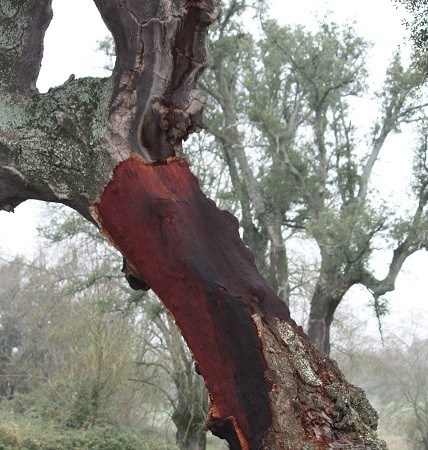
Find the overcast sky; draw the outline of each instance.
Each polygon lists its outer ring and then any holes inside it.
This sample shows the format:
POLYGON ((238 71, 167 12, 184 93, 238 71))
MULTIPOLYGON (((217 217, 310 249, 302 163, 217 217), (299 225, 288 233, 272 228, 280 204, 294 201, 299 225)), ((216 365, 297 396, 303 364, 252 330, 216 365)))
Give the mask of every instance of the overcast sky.
MULTIPOLYGON (((46 34, 44 59, 38 84, 40 91, 46 91, 49 87, 61 84, 72 74, 78 77, 107 75, 103 69, 104 59, 102 55, 96 52, 97 42, 107 36, 108 32, 91 0, 53 0, 54 18, 46 34)), ((339 22, 356 20, 356 31, 375 44, 370 58, 370 72, 375 83, 380 83, 393 51, 400 46, 407 52, 405 42, 406 33, 402 24, 403 12, 397 10, 391 0, 362 0, 356 1, 332 0, 328 1, 310 0, 289 1, 285 0, 272 0, 272 16, 284 23, 301 23, 313 28, 316 21, 315 16, 321 17, 331 10, 333 20, 339 22)), ((15 253, 31 255, 35 247, 35 225, 39 211, 34 201, 18 207, 14 215, 0 211, 0 256, 15 253)), ((421 311, 427 309, 424 288, 425 268, 428 264, 427 254, 419 254, 412 257, 405 265, 403 274, 399 276, 396 291, 388 295, 394 315, 391 321, 413 309, 421 311)), ((394 152, 392 151, 391 161, 385 161, 383 166, 389 175, 379 174, 390 181, 385 183, 383 189, 387 192, 394 192, 394 185, 403 166, 411 163, 392 159, 394 152)), ((408 146, 407 137, 396 136, 395 147, 408 146)))
MULTIPOLYGON (((50 86, 62 83, 73 73, 78 77, 88 75, 96 76, 104 74, 102 69, 103 63, 103 58, 101 54, 95 52, 97 41, 104 38, 108 32, 91 0, 53 0, 54 18, 47 32, 45 44, 45 57, 39 81, 39 87, 43 92, 50 86)), ((285 0, 271 0, 272 16, 283 23, 302 23, 312 27, 316 22, 316 15, 322 17, 327 11, 331 11, 335 20, 339 22, 356 20, 357 31, 376 44, 372 54, 375 61, 372 68, 372 73, 378 73, 381 77, 392 52, 403 42, 404 28, 401 23, 402 19, 402 11, 398 12, 391 0, 364 0, 354 1, 332 0, 328 1, 316 0, 301 0, 292 2, 285 0)))

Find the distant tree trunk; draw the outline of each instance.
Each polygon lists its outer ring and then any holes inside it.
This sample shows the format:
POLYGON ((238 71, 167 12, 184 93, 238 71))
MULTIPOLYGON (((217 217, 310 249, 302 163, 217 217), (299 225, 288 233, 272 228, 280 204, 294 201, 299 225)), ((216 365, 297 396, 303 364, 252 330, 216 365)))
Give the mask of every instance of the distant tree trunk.
POLYGON ((308 326, 308 338, 317 348, 321 352, 327 355, 330 355, 330 331, 334 313, 341 300, 336 299, 326 293, 320 292, 318 286, 311 300, 311 305, 308 326))
POLYGON ((329 355, 331 346, 330 339, 330 331, 334 316, 336 310, 346 293, 353 285, 359 282, 358 273, 353 276, 347 272, 340 269, 347 264, 334 256, 330 258, 326 256, 325 248, 321 253, 323 257, 320 273, 311 299, 308 326, 308 338, 322 354, 329 355))
POLYGON ((180 444, 179 445, 180 449, 185 450, 205 450, 207 442, 206 435, 206 431, 200 431, 195 433, 189 434, 187 430, 181 429, 183 430, 177 429, 177 440, 180 444))
POLYGON ((181 450, 205 450, 207 442, 206 431, 204 426, 205 418, 203 418, 198 427, 195 427, 196 424, 194 418, 193 420, 188 417, 187 418, 180 415, 174 413, 173 418, 174 424, 177 426, 176 439, 177 444, 181 450), (193 426, 189 427, 190 423, 193 426))
MULTIPOLYGON (((206 90, 216 98, 224 116, 226 134, 219 133, 214 129, 208 129, 223 145, 223 151, 226 157, 232 181, 236 190, 237 184, 235 180, 237 169, 235 165, 235 159, 240 171, 243 182, 243 186, 237 189, 240 195, 240 200, 242 207, 243 219, 242 224, 247 242, 253 244, 259 268, 263 268, 266 264, 261 260, 265 258, 264 249, 260 248, 260 236, 255 233, 256 229, 249 213, 246 209, 245 203, 253 205, 255 215, 265 229, 270 242, 269 263, 269 274, 268 279, 270 287, 289 305, 290 297, 288 262, 287 253, 281 229, 281 223, 278 219, 266 206, 260 187, 254 174, 244 148, 244 144, 238 127, 239 115, 236 106, 236 78, 233 82, 226 74, 222 62, 222 52, 216 51, 212 68, 216 85, 215 89, 211 86, 206 90)), ((221 27, 226 27, 233 14, 242 9, 244 5, 233 1, 221 27)))
POLYGON ((206 428, 205 423, 208 410, 208 394, 202 377, 195 373, 193 361, 186 350, 174 323, 170 323, 170 330, 172 327, 172 339, 170 353, 174 351, 179 355, 171 355, 173 360, 174 372, 173 379, 176 391, 175 402, 174 400, 172 419, 177 428, 176 437, 176 442, 181 450, 205 450, 206 446, 206 428))
POLYGON ((9 379, 7 375, 1 374, 0 373, 0 377, 4 379, 2 381, 0 384, 0 397, 4 397, 9 400, 11 400, 14 398, 15 390, 15 383, 13 380, 9 379))
POLYGON ((201 124, 202 100, 194 84, 207 62, 206 46, 207 28, 216 18, 218 6, 217 0, 162 0, 146 2, 139 0, 94 0, 115 39, 118 59, 110 80, 73 79, 42 96, 34 88, 41 62, 43 37, 51 17, 50 0, 23 1, 17 6, 13 0, 0 0, 0 23, 5 37, 0 40, 1 79, 0 92, 0 208, 10 210, 29 197, 70 205, 88 219, 96 222, 104 234, 123 254, 142 286, 150 286, 170 311, 188 344, 209 391, 211 403, 207 425, 214 434, 227 440, 232 450, 283 449, 385 449, 385 444, 376 437, 377 416, 362 391, 347 382, 335 363, 317 351, 290 317, 288 309, 257 271, 252 253, 240 240, 237 220, 204 196, 181 154, 181 141, 201 124))

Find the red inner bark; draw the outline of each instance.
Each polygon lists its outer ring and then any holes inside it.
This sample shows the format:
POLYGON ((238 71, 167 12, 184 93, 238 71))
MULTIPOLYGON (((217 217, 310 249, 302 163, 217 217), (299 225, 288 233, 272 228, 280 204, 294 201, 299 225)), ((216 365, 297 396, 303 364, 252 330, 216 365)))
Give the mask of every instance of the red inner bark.
POLYGON ((198 182, 184 161, 177 160, 161 165, 147 165, 137 159, 130 159, 116 166, 113 177, 101 196, 96 208, 98 219, 104 231, 164 303, 174 317, 198 363, 200 372, 204 377, 215 407, 211 411, 211 428, 221 437, 228 439, 233 448, 258 449, 271 421, 268 394, 272 388, 271 383, 265 379, 266 365, 256 328, 251 317, 256 311, 265 321, 274 316, 291 323, 288 308, 270 289, 255 267, 253 255, 240 239, 237 219, 227 212, 221 211, 201 192, 198 182))

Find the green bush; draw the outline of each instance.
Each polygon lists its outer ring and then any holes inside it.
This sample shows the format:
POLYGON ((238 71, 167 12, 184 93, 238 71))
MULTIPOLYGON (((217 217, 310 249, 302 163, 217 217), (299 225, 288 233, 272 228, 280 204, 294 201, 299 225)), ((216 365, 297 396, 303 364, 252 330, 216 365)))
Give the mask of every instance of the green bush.
POLYGON ((176 446, 168 442, 164 435, 160 435, 157 429, 150 430, 146 433, 138 432, 130 428, 122 427, 108 422, 79 427, 74 422, 71 427, 69 417, 60 406, 54 404, 41 395, 21 394, 10 401, 0 400, 0 450, 178 450, 176 446))
POLYGON ((97 425, 87 429, 68 429, 60 428, 49 422, 38 421, 31 423, 21 418, 7 419, 1 418, 0 423, 0 450, 7 450, 130 450, 173 450, 177 448, 158 436, 138 434, 130 430, 112 425, 97 425))

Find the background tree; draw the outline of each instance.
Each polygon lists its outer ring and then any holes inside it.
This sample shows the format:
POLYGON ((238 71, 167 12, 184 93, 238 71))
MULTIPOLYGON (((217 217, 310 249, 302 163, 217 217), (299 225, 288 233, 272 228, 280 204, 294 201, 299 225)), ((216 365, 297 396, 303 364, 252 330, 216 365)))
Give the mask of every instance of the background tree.
POLYGON ((364 143, 354 124, 352 114, 353 98, 367 96, 365 59, 369 45, 348 25, 341 27, 333 23, 323 22, 315 34, 300 27, 281 27, 274 21, 262 19, 262 37, 257 43, 244 33, 238 14, 246 7, 243 3, 231 1, 225 9, 214 32, 212 63, 202 80, 201 86, 211 100, 207 115, 207 130, 214 138, 218 167, 225 165, 229 170, 229 197, 236 197, 234 209, 240 214, 244 240, 255 252, 260 270, 267 275, 271 286, 287 302, 302 283, 293 268, 299 264, 287 256, 287 243, 292 239, 301 246, 310 247, 305 241, 315 243, 320 255, 317 279, 313 288, 308 325, 308 336, 323 353, 330 353, 330 328, 336 308, 352 286, 362 283, 372 294, 376 313, 379 317, 384 311, 383 295, 394 289, 396 278, 406 258, 418 250, 426 247, 426 194, 423 134, 420 149, 416 151, 414 178, 414 211, 403 219, 392 220, 394 213, 379 204, 373 185, 374 168, 389 135, 400 132, 400 127, 408 123, 425 121, 426 99, 418 87, 418 71, 404 68, 398 54, 394 55, 381 91, 377 94, 380 112, 364 143), (379 244, 394 249, 386 277, 377 280, 370 265, 373 251, 379 244))
POLYGON ((394 424, 404 430, 407 435, 407 441, 412 449, 428 450, 428 407, 427 403, 428 395, 427 360, 427 340, 415 339, 409 345, 397 338, 389 340, 387 348, 373 356, 377 359, 377 370, 381 373, 374 379, 379 380, 374 387, 378 393, 380 402, 386 403, 387 416, 392 419, 394 424))
POLYGON ((427 412, 428 386, 426 362, 427 342, 421 335, 424 330, 423 315, 416 318, 407 318, 405 327, 395 326, 389 332, 385 331, 383 346, 368 337, 364 330, 363 324, 348 322, 339 333, 343 338, 341 346, 335 346, 334 354, 343 369, 354 382, 362 386, 375 404, 382 418, 380 422, 384 435, 390 435, 390 448, 426 449, 427 412))
MULTIPOLYGON (((143 402, 142 410, 149 411, 154 415, 166 412, 177 427, 176 442, 181 449, 201 450, 206 448, 206 437, 205 420, 208 408, 207 403, 208 396, 201 377, 194 370, 193 360, 174 322, 154 296, 143 291, 134 291, 124 286, 122 278, 118 273, 119 255, 109 246, 93 226, 74 213, 63 208, 57 210, 50 208, 49 223, 42 228, 43 235, 54 243, 71 246, 74 254, 83 250, 88 255, 97 255, 91 258, 91 269, 81 270, 82 278, 78 283, 69 279, 69 290, 85 294, 95 308, 96 315, 84 313, 84 317, 91 321, 94 315, 95 322, 87 328, 97 335, 104 333, 118 338, 114 348, 123 346, 129 349, 127 375, 120 376, 120 383, 129 378, 134 382, 130 394, 135 400, 137 389, 145 391, 146 395, 138 400, 143 402), (119 323, 123 322, 125 334, 132 337, 126 342, 120 342, 121 331, 115 328, 111 315, 111 313, 121 313, 119 323), (129 366, 129 357, 138 369, 133 371, 129 366), (153 403, 149 409, 146 398, 153 398, 153 403), (100 290, 104 292, 102 300, 98 300, 100 290), (96 293, 92 293, 91 286, 97 285, 96 293)), ((99 363, 95 374, 98 379, 103 369, 118 365, 116 354, 111 347, 104 349, 105 345, 101 341, 95 348, 99 363)), ((129 406, 136 401, 124 401, 127 408, 126 414, 115 409, 115 417, 122 418, 133 413, 129 406)), ((83 385, 86 391, 90 390, 90 381, 85 379, 83 385)), ((106 385, 111 389, 114 383, 104 379, 106 385)), ((82 333, 72 332, 78 341, 82 333)), ((97 394, 101 387, 91 391, 97 394)), ((76 342, 80 352, 83 347, 76 342)), ((69 356, 67 363, 74 359, 69 356)), ((93 339, 96 344, 100 339, 93 339)))
MULTIPOLYGON (((167 379, 167 388, 161 388, 165 402, 172 410, 171 418, 176 427, 176 442, 181 450, 205 450, 207 442, 206 429, 205 423, 208 410, 208 395, 201 376, 195 372, 194 362, 174 322, 167 312, 161 307, 157 301, 152 299, 144 306, 149 310, 148 319, 151 320, 155 338, 146 343, 147 350, 139 363, 141 366, 151 368, 152 377, 153 381, 148 381, 156 389, 158 379, 167 379)), ((143 384, 148 383, 143 379, 143 384)))
MULTIPOLYGON (((127 287, 119 271, 120 256, 105 241, 93 226, 71 211, 50 207, 47 211, 47 223, 40 229, 44 237, 38 257, 30 263, 20 259, 2 265, 3 287, 0 297, 1 301, 0 314, 6 324, 13 319, 14 327, 3 327, 7 351, 2 366, 5 381, 15 388, 18 395, 17 402, 29 403, 31 396, 37 408, 43 409, 42 419, 56 418, 60 427, 66 432, 70 428, 91 428, 106 421, 120 426, 159 430, 160 416, 165 430, 170 429, 168 422, 174 421, 177 427, 177 444, 184 449, 206 449, 205 419, 207 411, 207 394, 201 377, 195 373, 192 359, 175 325, 153 296, 127 287), (30 289, 33 283, 38 289, 30 289)), ((11 397, 6 384, 3 395, 11 397)))
POLYGON ((5 397, 9 399, 13 398, 17 381, 20 377, 19 371, 17 371, 14 362, 14 350, 20 346, 22 338, 22 330, 18 327, 19 319, 19 314, 16 307, 16 299, 19 294, 20 285, 19 280, 23 274, 19 262, 23 261, 17 261, 17 263, 10 266, 8 271, 1 271, 0 276, 1 283, 0 298, 2 301, 2 307, 0 315, 0 396, 5 397))
MULTIPOLYGON (((20 394, 29 392, 38 393, 39 398, 51 399, 50 405, 64 422, 76 427, 106 419, 111 420, 121 416, 125 422, 135 395, 135 387, 126 380, 125 373, 132 373, 136 336, 132 329, 132 316, 124 317, 113 307, 123 302, 124 295, 118 282, 102 272, 102 267, 94 268, 91 272, 87 258, 75 258, 79 242, 82 251, 95 251, 78 240, 74 246, 67 245, 68 254, 55 257, 55 249, 50 252, 48 264, 48 254, 44 251, 30 264, 19 259, 1 268, 5 272, 14 266, 22 276, 18 281, 15 297, 10 303, 11 286, 6 285, 1 295, 2 304, 1 313, 3 317, 12 303, 14 310, 15 327, 21 338, 16 342, 10 360, 19 376, 15 390, 20 394)), ((96 251, 102 262, 101 248, 96 251)))
POLYGON ((427 21, 428 13, 428 5, 425 1, 411 0, 396 0, 396 2, 404 6, 410 15, 410 19, 406 20, 405 23, 411 34, 411 37, 414 43, 414 59, 416 63, 421 70, 425 77, 428 75, 428 19, 427 21))

